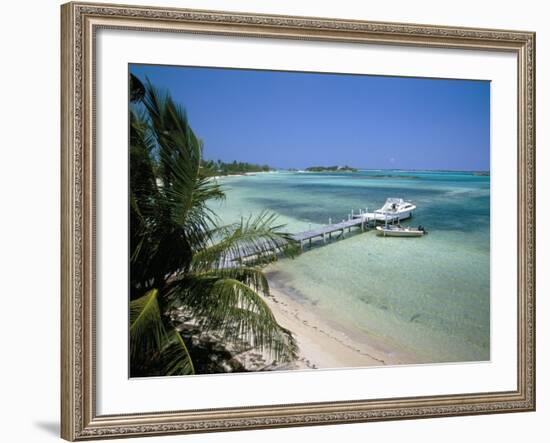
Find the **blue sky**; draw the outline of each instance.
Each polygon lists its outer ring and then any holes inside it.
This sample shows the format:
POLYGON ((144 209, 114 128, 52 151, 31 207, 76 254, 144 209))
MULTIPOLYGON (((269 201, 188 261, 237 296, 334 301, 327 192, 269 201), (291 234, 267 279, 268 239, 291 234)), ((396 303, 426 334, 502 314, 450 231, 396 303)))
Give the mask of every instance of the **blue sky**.
POLYGON ((192 129, 204 142, 204 158, 209 159, 234 160, 265 164, 279 168, 303 168, 315 165, 348 165, 360 168, 405 169, 490 170, 490 82, 480 81, 349 75, 146 65, 130 65, 130 72, 143 80, 147 77, 159 88, 169 90, 175 100, 186 109, 192 129))

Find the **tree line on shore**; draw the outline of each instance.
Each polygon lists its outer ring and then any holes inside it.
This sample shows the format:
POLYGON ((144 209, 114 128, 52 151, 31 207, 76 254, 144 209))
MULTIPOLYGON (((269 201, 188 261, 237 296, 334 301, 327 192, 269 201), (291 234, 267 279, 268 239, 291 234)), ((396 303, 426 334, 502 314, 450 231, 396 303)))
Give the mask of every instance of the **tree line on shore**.
POLYGON ((342 166, 338 166, 334 165, 336 166, 314 166, 306 168, 306 171, 311 172, 355 172, 358 170, 357 169, 346 165, 342 166))
POLYGON ((270 166, 265 164, 263 165, 245 162, 239 162, 235 160, 232 162, 224 162, 220 160, 201 160, 201 167, 205 175, 212 176, 237 175, 239 174, 259 172, 267 172, 273 170, 270 166))

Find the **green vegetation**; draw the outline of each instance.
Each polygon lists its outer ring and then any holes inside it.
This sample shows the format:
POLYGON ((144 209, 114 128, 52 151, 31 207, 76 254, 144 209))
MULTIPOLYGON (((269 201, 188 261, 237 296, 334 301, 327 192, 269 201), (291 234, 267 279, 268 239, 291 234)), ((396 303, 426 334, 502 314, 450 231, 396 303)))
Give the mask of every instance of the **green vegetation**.
POLYGON ((321 166, 315 166, 306 168, 306 171, 313 172, 356 172, 357 170, 358 169, 345 165, 347 166, 327 166, 329 167, 321 166))
POLYGON ((238 175, 247 173, 262 172, 267 172, 273 170, 267 165, 261 165, 244 162, 240 162, 234 161, 230 163, 226 163, 219 160, 215 161, 211 160, 206 161, 204 159, 201 163, 202 172, 204 175, 211 176, 238 175))
POLYGON ((293 255, 296 250, 294 243, 281 225, 276 225, 274 215, 263 213, 232 225, 220 226, 208 203, 225 197, 222 188, 201 169, 202 144, 190 127, 184 110, 172 100, 169 94, 161 94, 149 81, 144 85, 134 76, 130 76, 130 318, 129 324, 130 346, 130 373, 132 377, 219 372, 244 369, 220 365, 211 354, 215 348, 222 353, 234 344, 244 345, 266 353, 279 363, 296 359, 296 343, 291 333, 279 325, 264 300, 269 294, 269 286, 260 266, 277 258, 278 253, 293 255), (203 345, 207 336, 209 345, 203 345))

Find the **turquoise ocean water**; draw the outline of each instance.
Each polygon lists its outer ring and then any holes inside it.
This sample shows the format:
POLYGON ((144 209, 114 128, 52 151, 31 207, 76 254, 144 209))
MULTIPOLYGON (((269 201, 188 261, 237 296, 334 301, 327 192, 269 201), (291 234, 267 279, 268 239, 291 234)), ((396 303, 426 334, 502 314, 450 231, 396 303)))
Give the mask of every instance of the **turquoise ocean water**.
POLYGON ((374 230, 322 246, 315 246, 294 259, 284 259, 266 268, 271 285, 282 290, 329 321, 334 326, 349 334, 367 333, 392 347, 412 353, 423 363, 490 360, 490 177, 465 172, 369 171, 351 173, 316 173, 282 172, 220 178, 228 198, 215 208, 222 222, 227 223, 267 210, 278 214, 287 231, 294 233, 327 223, 346 219, 352 208, 358 213, 359 208, 373 210, 381 207, 388 197, 403 198, 417 204, 417 209, 412 220, 402 224, 423 225, 430 233, 422 238, 387 238, 376 236, 374 230))

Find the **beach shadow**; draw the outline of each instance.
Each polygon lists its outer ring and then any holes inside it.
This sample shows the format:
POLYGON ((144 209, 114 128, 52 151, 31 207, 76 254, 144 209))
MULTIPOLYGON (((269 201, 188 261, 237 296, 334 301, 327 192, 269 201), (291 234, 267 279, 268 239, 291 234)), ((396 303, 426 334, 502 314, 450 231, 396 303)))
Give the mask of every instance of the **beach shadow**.
POLYGON ((60 426, 58 422, 49 421, 45 421, 43 422, 34 422, 34 426, 37 428, 41 429, 45 432, 51 435, 57 436, 57 438, 60 434, 60 426))

